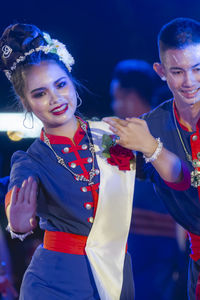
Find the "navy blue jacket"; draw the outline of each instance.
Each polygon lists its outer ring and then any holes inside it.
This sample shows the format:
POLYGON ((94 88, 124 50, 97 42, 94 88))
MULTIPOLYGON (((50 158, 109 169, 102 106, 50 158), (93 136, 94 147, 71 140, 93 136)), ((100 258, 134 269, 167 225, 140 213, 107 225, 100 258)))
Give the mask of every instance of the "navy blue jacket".
MULTIPOLYGON (((187 230, 195 234, 200 235, 200 202, 197 188, 191 187, 184 191, 178 191, 168 188, 166 184, 161 179, 154 167, 150 163, 146 164, 145 163, 141 153, 139 153, 137 163, 137 177, 143 179, 148 178, 155 183, 156 190, 163 201, 169 212, 179 224, 183 226, 187 230)), ((147 123, 151 134, 155 137, 159 137, 163 143, 164 147, 178 156, 183 160, 190 171, 194 170, 190 162, 187 161, 185 153, 176 129, 173 117, 173 100, 168 100, 152 111, 143 116, 147 123)), ((188 152, 191 153, 190 136, 195 132, 189 132, 182 129, 178 124, 179 129, 185 145, 188 152)))

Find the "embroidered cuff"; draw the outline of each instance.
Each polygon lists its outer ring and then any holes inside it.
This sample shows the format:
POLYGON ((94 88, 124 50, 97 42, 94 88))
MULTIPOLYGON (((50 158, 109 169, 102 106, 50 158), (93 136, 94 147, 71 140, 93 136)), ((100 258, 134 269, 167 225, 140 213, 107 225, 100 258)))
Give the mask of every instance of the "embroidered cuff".
POLYGON ((10 234, 12 239, 18 238, 18 239, 22 241, 28 236, 34 233, 33 232, 32 230, 26 233, 21 233, 23 234, 19 233, 16 233, 12 231, 9 224, 8 224, 6 228, 6 229, 10 234))
POLYGON ((175 190, 179 191, 183 191, 189 189, 189 188, 191 184, 191 176, 189 171, 187 167, 183 161, 182 160, 181 164, 183 175, 183 179, 179 182, 176 183, 170 182, 165 181, 165 184, 169 187, 175 190))

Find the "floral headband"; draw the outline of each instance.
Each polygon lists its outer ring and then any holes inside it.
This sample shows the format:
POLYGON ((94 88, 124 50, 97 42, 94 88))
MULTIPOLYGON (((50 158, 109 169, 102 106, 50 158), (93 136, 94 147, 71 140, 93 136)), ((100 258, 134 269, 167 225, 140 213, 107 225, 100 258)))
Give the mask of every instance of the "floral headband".
MULTIPOLYGON (((10 80, 11 80, 12 73, 16 68, 17 64, 25 60, 27 56, 33 54, 31 53, 36 52, 43 51, 45 54, 50 53, 58 54, 59 60, 63 62, 67 68, 70 73, 71 71, 71 67, 74 63, 74 59, 68 51, 65 45, 57 40, 53 39, 51 39, 50 35, 44 32, 43 35, 44 38, 47 43, 47 45, 42 45, 34 49, 29 50, 29 51, 24 53, 24 56, 19 56, 10 68, 10 70, 4 70, 4 72, 9 81, 10 80)), ((8 58, 12 52, 12 50, 8 45, 4 45, 2 48, 4 58, 8 58)))

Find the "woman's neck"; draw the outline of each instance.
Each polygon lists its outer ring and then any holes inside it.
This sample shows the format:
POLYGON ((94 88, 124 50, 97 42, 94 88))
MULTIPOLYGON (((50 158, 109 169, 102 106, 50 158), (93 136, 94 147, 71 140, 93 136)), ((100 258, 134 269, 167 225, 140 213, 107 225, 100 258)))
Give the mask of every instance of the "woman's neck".
POLYGON ((64 136, 69 138, 73 140, 73 138, 77 129, 79 125, 78 119, 74 116, 71 120, 63 125, 55 127, 48 127, 44 126, 44 129, 47 134, 55 135, 60 136, 64 136))

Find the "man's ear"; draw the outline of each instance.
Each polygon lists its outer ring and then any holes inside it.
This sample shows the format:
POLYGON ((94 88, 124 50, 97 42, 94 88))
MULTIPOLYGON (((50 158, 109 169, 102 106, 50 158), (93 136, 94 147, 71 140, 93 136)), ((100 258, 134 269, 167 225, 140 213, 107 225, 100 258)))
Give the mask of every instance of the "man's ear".
POLYGON ((163 65, 161 63, 157 62, 153 64, 153 68, 154 70, 163 81, 166 81, 165 71, 163 65))

